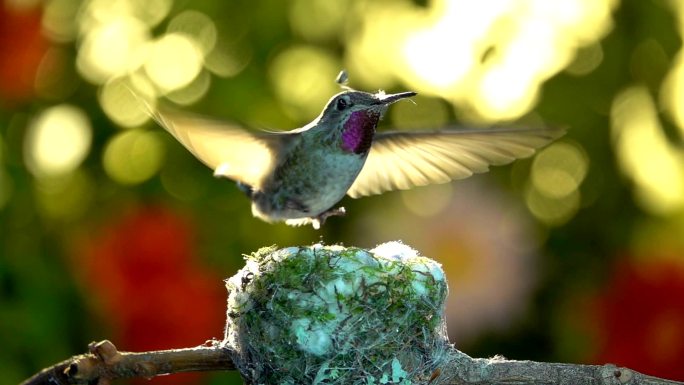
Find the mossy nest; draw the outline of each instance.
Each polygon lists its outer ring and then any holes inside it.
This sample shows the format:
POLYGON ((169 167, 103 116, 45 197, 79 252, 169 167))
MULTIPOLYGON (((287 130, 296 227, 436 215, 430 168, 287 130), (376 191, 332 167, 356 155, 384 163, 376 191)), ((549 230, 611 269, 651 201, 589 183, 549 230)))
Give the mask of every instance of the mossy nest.
POLYGON ((448 347, 443 314, 447 285, 442 267, 433 260, 420 256, 412 249, 398 242, 390 242, 369 251, 351 247, 314 245, 309 247, 265 248, 246 258, 246 266, 228 281, 228 317, 224 344, 234 352, 233 360, 247 384, 427 384, 435 376, 448 347))

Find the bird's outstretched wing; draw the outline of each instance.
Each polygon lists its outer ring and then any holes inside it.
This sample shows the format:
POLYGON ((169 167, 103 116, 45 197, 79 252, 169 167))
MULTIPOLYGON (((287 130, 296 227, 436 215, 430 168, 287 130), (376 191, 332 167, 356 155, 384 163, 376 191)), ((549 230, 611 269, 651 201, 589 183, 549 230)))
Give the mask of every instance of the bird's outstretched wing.
POLYGON ((171 134, 201 161, 214 170, 214 176, 224 176, 257 188, 261 185, 264 177, 269 174, 278 161, 277 156, 279 147, 291 145, 296 136, 287 133, 267 132, 250 132, 237 125, 178 112, 168 108, 164 107, 149 111, 154 120, 171 134))
POLYGON ((501 165, 509 163, 516 159, 531 156, 536 149, 563 135, 565 129, 511 129, 496 128, 492 129, 457 129, 428 132, 383 132, 376 135, 364 167, 349 190, 348 195, 354 198, 362 196, 377 194, 391 190, 404 189, 431 184, 445 183, 455 179, 467 178, 473 174, 488 171, 490 165, 501 165))

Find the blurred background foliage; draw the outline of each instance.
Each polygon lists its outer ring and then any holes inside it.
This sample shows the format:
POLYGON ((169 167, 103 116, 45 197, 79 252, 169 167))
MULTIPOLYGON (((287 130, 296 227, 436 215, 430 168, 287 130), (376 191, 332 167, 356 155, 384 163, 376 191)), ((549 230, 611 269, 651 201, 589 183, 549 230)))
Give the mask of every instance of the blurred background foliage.
MULTIPOLYGON (((222 335, 225 299, 222 281, 242 265, 241 255, 273 243, 284 246, 326 242, 368 247, 398 238, 444 264, 450 282, 449 335, 458 348, 475 357, 502 354, 510 358, 585 363, 611 362, 672 379, 684 380, 684 62, 681 45, 684 28, 684 2, 677 0, 355 0, 225 1, 149 0, 3 0, 0 13, 0 384, 14 384, 45 366, 83 351, 88 342, 108 338, 125 351, 193 346, 222 335), (568 126, 569 134, 534 157, 461 182, 343 202, 349 212, 346 218, 331 218, 321 231, 266 224, 252 218, 248 200, 228 181, 218 180, 165 132, 150 122, 139 102, 126 91, 131 87, 154 103, 165 99, 190 110, 263 128, 290 129, 311 121, 338 87, 333 80, 340 69, 348 69, 352 87, 363 90, 418 91, 415 103, 395 104, 382 124, 399 128, 430 129, 457 123, 481 126, 496 124, 568 126)), ((177 375, 152 380, 152 384, 241 383, 236 373, 177 375)))

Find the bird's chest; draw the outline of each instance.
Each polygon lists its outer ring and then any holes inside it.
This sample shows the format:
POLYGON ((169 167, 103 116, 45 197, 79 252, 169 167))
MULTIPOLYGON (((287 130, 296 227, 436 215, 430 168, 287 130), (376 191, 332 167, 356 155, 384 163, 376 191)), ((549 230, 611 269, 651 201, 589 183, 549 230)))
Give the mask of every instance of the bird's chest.
POLYGON ((321 212, 326 210, 342 199, 365 163, 366 154, 359 154, 351 153, 332 148, 318 148, 311 146, 307 151, 292 158, 280 168, 278 175, 280 190, 287 194, 288 198, 298 201, 309 209, 312 214, 321 212))

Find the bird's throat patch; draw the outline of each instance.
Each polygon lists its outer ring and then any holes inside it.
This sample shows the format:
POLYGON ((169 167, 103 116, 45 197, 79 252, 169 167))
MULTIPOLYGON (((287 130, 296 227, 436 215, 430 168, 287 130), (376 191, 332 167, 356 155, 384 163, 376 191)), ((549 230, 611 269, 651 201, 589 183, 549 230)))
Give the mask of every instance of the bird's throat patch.
POLYGON ((370 149, 375 131, 380 115, 376 113, 368 111, 354 111, 344 125, 344 130, 342 134, 342 141, 341 146, 344 151, 360 154, 365 153, 370 149))

